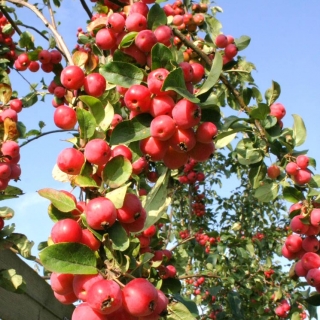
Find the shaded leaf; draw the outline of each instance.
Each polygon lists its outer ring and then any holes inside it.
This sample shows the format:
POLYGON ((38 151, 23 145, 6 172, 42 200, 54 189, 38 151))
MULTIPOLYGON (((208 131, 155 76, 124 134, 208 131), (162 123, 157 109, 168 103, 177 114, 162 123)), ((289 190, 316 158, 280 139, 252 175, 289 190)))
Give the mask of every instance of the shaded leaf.
POLYGON ((79 243, 59 243, 50 246, 44 249, 39 253, 40 259, 44 267, 48 270, 54 272, 62 273, 81 274, 97 274, 95 253, 87 246, 79 243))
POLYGON ((169 48, 163 44, 162 43, 158 43, 153 46, 153 47, 151 51, 152 63, 151 69, 154 70, 160 68, 164 68, 168 69, 169 64, 170 66, 170 61, 173 60, 173 55, 169 48))
POLYGON ((293 137, 295 142, 295 146, 299 146, 303 144, 305 142, 307 134, 305 125, 303 120, 299 115, 293 114, 294 121, 293 130, 293 137))
POLYGON ((272 86, 266 91, 265 96, 267 102, 269 106, 275 102, 280 95, 281 91, 280 85, 277 82, 273 81, 272 82, 272 86))
POLYGON ((166 25, 167 23, 167 17, 164 11, 160 6, 159 4, 155 3, 150 9, 147 16, 147 23, 148 29, 153 30, 154 30, 159 26, 166 25))
POLYGON ((14 269, 7 269, 5 270, 1 270, 0 273, 0 287, 5 289, 11 292, 20 293, 24 293, 26 289, 26 284, 21 275, 18 275, 14 269))
POLYGON ((97 125, 94 117, 90 112, 83 109, 77 108, 76 111, 78 121, 80 129, 80 138, 83 139, 90 139, 94 134, 97 125))
POLYGON ((285 200, 291 202, 291 203, 295 203, 301 200, 304 200, 304 196, 302 192, 299 190, 295 188, 290 186, 287 186, 283 188, 283 196, 285 200))
POLYGON ((268 202, 272 201, 277 197, 279 189, 279 185, 276 183, 268 182, 264 182, 264 184, 256 189, 254 193, 254 195, 259 201, 264 202, 268 202))
POLYGON ((125 251, 129 247, 130 243, 127 233, 120 223, 117 220, 108 230, 109 237, 112 241, 112 245, 113 249, 121 251, 125 251))

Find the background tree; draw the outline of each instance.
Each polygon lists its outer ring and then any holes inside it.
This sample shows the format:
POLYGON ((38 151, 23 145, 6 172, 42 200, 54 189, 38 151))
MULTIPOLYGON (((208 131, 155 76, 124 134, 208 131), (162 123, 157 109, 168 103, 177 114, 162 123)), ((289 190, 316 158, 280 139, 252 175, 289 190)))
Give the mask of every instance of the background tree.
MULTIPOLYGON (((10 20, 11 7, 2 7, 3 17, 2 103, 3 139, 2 150, 3 168, 9 161, 12 174, 2 178, 3 199, 18 196, 22 190, 6 186, 7 180, 19 178, 18 147, 13 141, 19 138, 25 140, 22 145, 43 136, 44 122, 39 122, 39 129, 28 131, 12 111, 31 106, 49 93, 54 94, 54 122, 60 129, 69 131, 78 126, 69 142, 73 144, 59 153, 54 176, 57 180, 69 182, 73 189, 81 190, 79 200, 67 192, 49 188, 39 190, 40 195, 50 200, 49 216, 55 223, 49 240, 40 244, 40 259, 46 270, 52 272, 51 283, 58 299, 64 303, 71 303, 81 298, 74 286, 70 290, 70 278, 75 283, 85 275, 99 272, 107 281, 94 276, 97 284, 89 288, 87 301, 75 310, 74 319, 87 312, 104 319, 120 316, 147 319, 156 319, 168 312, 167 319, 190 318, 246 319, 253 314, 260 318, 305 318, 307 308, 310 318, 315 316, 315 309, 306 302, 317 304, 317 296, 307 299, 309 292, 296 292, 296 274, 289 278, 283 273, 275 255, 281 251, 283 237, 291 233, 288 227, 289 221, 282 216, 283 198, 292 202, 302 201, 291 216, 300 214, 304 224, 297 217, 292 228, 300 242, 318 234, 316 215, 318 195, 318 175, 311 175, 310 166, 315 166, 315 161, 296 148, 303 144, 306 134, 302 118, 295 114, 293 128, 285 128, 281 121, 286 112, 284 106, 276 102, 280 92, 280 85, 274 81, 264 95, 257 88, 251 75, 254 65, 236 54, 250 43, 250 38, 245 36, 235 39, 220 34, 221 25, 214 15, 221 9, 215 6, 209 12, 206 3, 179 3, 147 6, 142 3, 131 4, 125 16, 108 10, 122 12, 123 3, 97 3, 94 9, 100 13, 93 16, 85 1, 80 2, 90 18, 86 31, 78 30, 78 45, 71 55, 57 30, 50 1, 44 2, 43 8, 21 1, 12 0, 7 3, 28 8, 42 20, 52 34, 49 38, 49 51, 35 46, 31 33, 19 27, 31 28, 18 21, 10 20), (34 72, 40 66, 43 72, 55 74, 54 80, 41 88, 32 84, 32 92, 17 101, 7 74, 7 67, 23 72, 27 68, 34 72), (218 195, 222 176, 236 176, 241 182, 230 198, 218 195), (151 294, 140 298, 145 309, 136 311, 131 292, 137 297, 142 287, 151 294), (112 292, 97 301, 89 299, 99 287, 112 292), (14 30, 21 36, 16 48, 10 43, 14 30), (237 113, 223 116, 220 109, 226 105, 237 113), (54 285, 60 281, 57 272, 64 279, 71 274, 60 290, 54 285), (164 102, 171 103, 170 111, 163 112, 164 102), (269 158, 277 164, 270 170, 269 158), (45 18, 44 9, 48 9, 50 19, 45 18), (230 152, 213 151, 226 147, 230 152), (161 111, 157 110, 157 98, 161 105, 161 111), (69 66, 65 68, 62 55, 69 66), (161 292, 168 294, 169 301, 161 292)), ((317 286, 315 273, 318 268, 318 245, 293 251, 288 239, 282 253, 290 259, 299 259, 303 273, 310 285, 317 286)), ((30 259, 31 243, 23 236, 13 233, 9 226, 2 231, 3 242, 30 259)), ((2 215, 8 219, 13 211, 4 207, 2 215)), ((60 0, 53 4, 60 7, 60 0)))

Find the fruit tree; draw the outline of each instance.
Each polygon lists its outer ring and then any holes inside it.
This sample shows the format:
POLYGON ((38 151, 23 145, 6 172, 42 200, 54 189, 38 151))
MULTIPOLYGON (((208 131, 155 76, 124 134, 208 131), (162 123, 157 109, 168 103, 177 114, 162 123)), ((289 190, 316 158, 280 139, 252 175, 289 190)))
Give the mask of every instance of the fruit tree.
MULTIPOLYGON (((73 2, 58 0, 29 1, 7 0, 0 3, 0 144, 0 200, 18 197, 24 192, 19 187, 21 147, 32 148, 32 142, 49 134, 64 133, 68 147, 61 147, 57 139, 56 163, 52 172, 53 178, 63 184, 63 190, 44 185, 38 192, 38 196, 46 199, 52 227, 47 239, 39 244, 39 259, 31 254, 32 244, 25 235, 14 232, 14 226, 8 223, 14 212, 7 205, 0 208, 0 249, 11 248, 25 258, 35 261, 41 265, 56 297, 62 304, 77 304, 71 320, 120 319, 152 320, 163 319, 317 319, 316 306, 320 304, 320 261, 318 236, 320 232, 320 175, 314 174, 315 160, 299 148, 306 140, 306 129, 302 117, 294 113, 290 127, 284 126, 287 109, 279 100, 280 84, 275 81, 262 91, 251 76, 255 66, 241 55, 250 43, 250 37, 224 34, 219 19, 220 7, 205 0, 165 2, 150 0, 97 0, 73 2), (56 12, 68 9, 71 13, 73 6, 80 6, 87 16, 86 27, 74 31, 74 39, 67 41, 56 20, 56 12), (54 123, 56 130, 45 132, 45 121, 39 121, 38 128, 29 130, 19 119, 21 113, 42 101, 52 106, 52 118, 43 120, 54 123), (230 178, 235 183, 230 195, 226 195, 221 187, 225 178, 230 178), (31 87, 26 94, 17 81, 11 81, 15 73, 31 87), (31 21, 39 18, 42 24, 40 28, 31 21), (282 267, 289 263, 290 271, 282 267), (33 84, 35 77, 40 84, 33 84)), ((23 291, 24 281, 11 270, 0 270, 0 284, 9 290, 23 291)))

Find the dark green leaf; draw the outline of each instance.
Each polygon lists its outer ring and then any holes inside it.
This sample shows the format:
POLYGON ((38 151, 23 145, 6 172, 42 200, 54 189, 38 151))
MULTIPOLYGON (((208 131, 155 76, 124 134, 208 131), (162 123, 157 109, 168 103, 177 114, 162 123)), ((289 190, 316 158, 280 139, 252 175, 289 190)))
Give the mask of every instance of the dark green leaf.
POLYGON ((266 118, 270 113, 270 108, 267 104, 261 103, 259 103, 257 108, 254 108, 250 110, 250 117, 254 118, 252 119, 265 120, 266 118))
POLYGON ((79 274, 97 274, 95 253, 87 246, 79 243, 58 243, 50 246, 46 248, 39 253, 40 259, 44 267, 48 270, 54 272, 62 273, 79 274))
POLYGON ((240 319, 238 320, 244 319, 244 316, 242 311, 241 300, 239 296, 239 293, 235 292, 232 292, 228 293, 228 299, 232 314, 234 319, 240 319))
POLYGON ((169 69, 168 66, 170 65, 170 61, 173 60, 173 55, 169 48, 163 44, 159 43, 158 43, 153 46, 151 53, 152 61, 152 65, 151 69, 154 70, 160 68, 164 68, 169 69))
POLYGON ((51 188, 45 188, 38 191, 39 195, 51 201, 54 206, 59 210, 63 212, 69 212, 75 209, 76 205, 73 199, 68 195, 61 191, 56 190, 51 188))
POLYGON ((130 120, 123 121, 116 126, 112 133, 110 140, 110 145, 127 144, 130 142, 141 140, 150 136, 150 131, 149 127, 152 120, 152 116, 148 114, 142 114, 137 116, 130 120))
POLYGON ((311 305, 316 306, 320 306, 320 294, 315 294, 306 299, 307 302, 311 305))
POLYGON ((117 188, 127 182, 130 177, 132 173, 132 167, 131 163, 128 159, 123 156, 119 155, 111 159, 106 165, 103 171, 103 180, 112 188, 117 188))
POLYGON ((304 196, 302 192, 294 187, 287 186, 283 188, 283 196, 285 200, 290 202, 295 203, 301 200, 304 200, 304 196))
POLYGON ((19 46, 22 48, 31 49, 35 49, 34 43, 34 39, 32 35, 32 34, 27 31, 20 33, 19 46))
POLYGON ((115 222, 108 230, 109 237, 112 241, 112 245, 113 249, 121 251, 125 251, 129 247, 130 243, 128 236, 125 230, 119 222, 115 222))
POLYGON ((196 303, 193 300, 183 297, 179 294, 174 294, 173 297, 176 300, 184 304, 194 317, 196 317, 200 314, 199 313, 196 303))
POLYGON ((69 212, 64 212, 59 210, 54 206, 51 203, 48 208, 48 214, 50 218, 53 222, 56 222, 60 220, 68 218, 72 218, 73 220, 74 216, 69 212))
POLYGON ((251 184, 254 190, 260 186, 260 182, 262 181, 265 176, 267 172, 267 168, 264 162, 262 162, 262 163, 256 166, 251 166, 249 173, 249 179, 251 184))
POLYGON ((155 3, 150 9, 148 13, 147 20, 148 29, 153 30, 154 30, 159 26, 166 25, 167 23, 167 17, 164 11, 160 6, 159 4, 155 3))
POLYGON ((38 97, 36 93, 34 92, 32 92, 28 94, 23 98, 21 99, 24 107, 29 107, 33 105, 38 101, 38 97))
POLYGON ((128 88, 133 85, 137 84, 141 84, 144 77, 143 70, 129 63, 124 62, 112 61, 101 67, 99 71, 106 79, 109 82, 123 87, 128 88))
POLYGON ((213 87, 219 79, 220 75, 222 70, 223 64, 222 56, 220 54, 216 54, 213 61, 210 72, 209 73, 206 79, 200 88, 200 90, 197 94, 197 96, 199 96, 205 93, 213 87))
MULTIPOLYGON (((171 294, 178 293, 181 291, 181 283, 179 279, 173 278, 169 278, 171 279, 164 279, 162 283, 161 290, 162 291, 167 294, 171 294)), ((188 310, 185 306, 184 308, 187 310, 188 310)), ((189 311, 188 312, 189 314, 189 311)))
POLYGON ((94 135, 97 124, 94 117, 90 112, 83 109, 78 108, 76 109, 77 117, 80 129, 80 138, 83 139, 89 139, 94 135))
POLYGON ((169 73, 164 82, 162 87, 162 91, 172 90, 176 92, 181 95, 181 96, 194 103, 197 103, 201 101, 197 98, 187 90, 186 85, 184 79, 183 72, 181 68, 177 68, 169 73))

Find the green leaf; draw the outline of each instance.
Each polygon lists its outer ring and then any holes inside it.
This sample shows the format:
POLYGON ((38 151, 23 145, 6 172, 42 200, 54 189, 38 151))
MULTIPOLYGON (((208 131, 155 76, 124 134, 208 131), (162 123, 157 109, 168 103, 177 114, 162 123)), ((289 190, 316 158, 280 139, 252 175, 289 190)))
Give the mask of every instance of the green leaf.
POLYGON ((254 148, 252 142, 249 138, 245 138, 245 139, 240 140, 236 147, 235 151, 237 152, 238 160, 240 164, 245 165, 249 165, 254 164, 260 162, 263 158, 262 151, 259 149, 254 148))
POLYGON ((313 177, 312 177, 310 182, 309 183, 310 186, 316 188, 320 188, 320 174, 315 174, 317 175, 313 175, 313 177))
POLYGON ((38 102, 38 97, 36 92, 32 92, 28 94, 23 98, 21 100, 23 104, 24 108, 30 107, 31 106, 38 102))
POLYGON ((238 50, 239 51, 243 50, 250 44, 251 38, 248 36, 242 36, 239 38, 235 39, 235 44, 238 50))
POLYGON ((214 42, 216 37, 221 33, 222 24, 221 24, 219 20, 212 16, 206 16, 205 21, 206 23, 205 28, 207 32, 208 36, 210 36, 211 43, 212 42, 214 42))
POLYGON ((97 187, 97 185, 96 181, 92 178, 88 176, 85 176, 81 174, 79 175, 77 175, 74 180, 74 184, 78 186, 83 188, 86 187, 93 187, 93 188, 97 187))
POLYGON ((69 212, 64 212, 59 210, 54 206, 51 203, 48 208, 48 214, 50 218, 53 222, 56 222, 63 219, 70 218, 74 218, 73 214, 69 212))
POLYGON ((45 188, 38 191, 39 195, 51 201, 54 206, 59 210, 63 212, 69 212, 75 209, 76 205, 73 199, 68 195, 61 191, 56 190, 51 188, 45 188))
POLYGON ((240 319, 238 320, 244 319, 244 315, 242 311, 241 302, 241 300, 239 296, 239 293, 235 292, 229 292, 228 295, 228 300, 232 314, 234 319, 240 319))
POLYGON ((7 206, 3 207, 0 207, 0 217, 6 220, 7 220, 11 219, 14 215, 14 210, 9 207, 5 207, 7 206))
POLYGON ((26 284, 21 275, 18 275, 14 269, 7 269, 5 270, 1 270, 0 273, 0 287, 5 289, 8 291, 18 293, 24 293, 26 289, 26 284))
MULTIPOLYGON (((164 279, 162 283, 161 290, 162 291, 165 293, 170 294, 179 293, 181 290, 181 283, 179 279, 175 278, 172 278, 168 279, 164 279)), ((182 306, 185 308, 186 308, 184 305, 182 306)), ((189 310, 187 308, 188 312, 189 314, 189 310)))
POLYGON ((254 108, 250 110, 250 117, 254 119, 263 120, 267 119, 266 118, 270 113, 270 108, 267 104, 261 103, 259 103, 257 108, 254 108))
POLYGON ((49 47, 50 49, 54 49, 56 45, 56 42, 54 37, 50 35, 49 38, 49 47))
POLYGON ((106 196, 109 200, 111 200, 117 210, 123 206, 124 199, 127 192, 127 190, 131 183, 129 183, 121 187, 115 189, 110 192, 107 193, 106 196))
POLYGON ((174 302, 168 306, 168 309, 169 313, 166 318, 168 320, 193 320, 195 319, 194 315, 192 315, 185 305, 180 302, 174 302))
POLYGON ((119 155, 111 159, 106 165, 103 171, 103 180, 112 188, 117 188, 127 182, 130 177, 132 173, 132 167, 131 163, 128 159, 123 156, 119 155))
POLYGON ((126 34, 122 39, 119 45, 119 48, 126 48, 132 45, 135 41, 136 35, 137 37, 138 32, 130 32, 126 34))
POLYGON ((79 96, 79 100, 80 100, 84 103, 89 107, 91 113, 95 119, 98 124, 104 119, 105 115, 104 108, 100 100, 96 98, 91 96, 83 95, 84 96, 79 96))
POLYGON ((219 79, 222 70, 223 64, 222 56, 220 54, 216 54, 213 61, 210 71, 206 79, 200 88, 200 91, 195 96, 199 96, 205 93, 211 89, 216 83, 219 79))
POLYGON ((29 241, 25 235, 24 234, 16 233, 12 233, 5 239, 8 241, 9 241, 14 244, 20 255, 27 259, 35 260, 35 257, 31 255, 31 251, 34 244, 34 242, 33 241, 29 241))
POLYGON ((173 55, 171 51, 168 47, 161 43, 156 43, 153 47, 151 51, 152 62, 152 66, 151 69, 154 70, 160 68, 164 68, 169 69, 171 59, 172 61, 173 59, 173 55))
POLYGON ((27 31, 20 33, 20 38, 18 43, 19 45, 19 47, 29 49, 35 49, 34 43, 34 39, 32 35, 32 34, 27 31))
POLYGON ((152 120, 152 116, 148 114, 142 114, 137 116, 130 120, 126 120, 121 122, 116 126, 112 132, 110 140, 110 145, 127 144, 131 142, 141 140, 150 136, 150 131, 149 127, 152 120))
POLYGON ((129 63, 124 62, 112 61, 101 67, 99 71, 106 79, 109 82, 123 87, 128 88, 133 85, 141 84, 143 80, 144 76, 144 72, 139 68, 129 63))
POLYGON ((76 111, 78 121, 80 129, 80 138, 83 139, 89 139, 94 135, 97 125, 94 117, 90 112, 83 109, 77 108, 76 111))
POLYGON ((2 104, 7 104, 9 101, 12 95, 12 90, 10 85, 4 83, 0 83, 0 102, 2 102, 2 104))
POLYGON ((249 175, 249 179, 251 184, 254 190, 260 186, 260 182, 262 181, 265 176, 267 172, 267 168, 264 162, 263 161, 260 165, 256 166, 251 166, 250 168, 249 175))
POLYGON ((194 103, 198 103, 201 101, 197 98, 187 90, 186 85, 184 79, 183 72, 181 68, 177 68, 169 73, 164 82, 161 90, 163 91, 172 90, 176 92, 182 96, 183 97, 194 103))
POLYGON ((295 188, 290 186, 287 186, 283 188, 283 196, 286 201, 293 203, 295 203, 301 200, 304 200, 304 196, 302 192, 299 190, 295 188))
POLYGON ((305 142, 307 134, 305 125, 303 120, 299 115, 295 114, 293 114, 294 121, 293 130, 293 137, 295 142, 295 146, 299 146, 303 144, 305 142))
POLYGON ((219 149, 224 147, 233 141, 237 134, 237 132, 242 131, 240 128, 240 130, 236 129, 231 129, 229 130, 221 133, 217 135, 215 141, 215 145, 216 149, 219 149))
POLYGON ((46 248, 39 253, 40 259, 44 267, 48 270, 53 272, 75 274, 97 274, 95 253, 87 246, 79 243, 59 243, 50 246, 46 248))
POLYGON ((315 294, 309 297, 310 298, 305 299, 305 301, 314 306, 320 306, 320 294, 315 294))
POLYGON ((146 229, 157 222, 166 211, 171 199, 167 195, 168 190, 167 188, 168 182, 170 175, 170 170, 163 170, 165 171, 161 174, 156 183, 148 194, 146 198, 143 202, 143 206, 147 212, 147 219, 145 224, 144 229, 146 229))
POLYGON ((166 25, 167 23, 167 17, 164 11, 160 6, 159 4, 155 3, 150 9, 148 13, 147 20, 147 25, 149 30, 154 30, 159 26, 166 25))
POLYGON ((109 236, 112 241, 112 245, 113 249, 121 251, 125 251, 129 247, 130 243, 128 236, 125 230, 120 223, 116 221, 112 226, 113 227, 108 228, 108 232, 109 236))
POLYGON ((174 294, 173 297, 176 300, 180 302, 186 306, 189 311, 190 311, 193 316, 197 317, 199 314, 199 312, 196 304, 193 300, 183 297, 179 294, 174 294))
POLYGON ((273 81, 272 82, 272 86, 266 91, 265 96, 267 102, 269 106, 275 102, 280 95, 281 91, 280 85, 277 82, 273 81))
POLYGON ((269 182, 264 182, 264 184, 256 189, 254 193, 254 195, 259 201, 264 202, 268 202, 272 201, 277 197, 279 189, 279 185, 277 183, 269 182))

